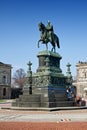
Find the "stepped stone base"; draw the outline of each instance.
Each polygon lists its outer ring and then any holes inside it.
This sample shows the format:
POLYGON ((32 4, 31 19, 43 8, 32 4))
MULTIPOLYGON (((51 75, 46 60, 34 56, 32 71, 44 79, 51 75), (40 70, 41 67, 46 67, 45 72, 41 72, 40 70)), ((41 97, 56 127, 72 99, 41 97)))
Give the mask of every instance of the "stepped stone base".
MULTIPOLYGON (((33 77, 30 77, 31 73, 31 70, 28 71, 27 81, 27 85, 24 89, 23 95, 19 96, 19 99, 16 99, 16 103, 15 101, 12 105, 18 107, 42 107, 46 108, 59 107, 66 107, 73 106, 73 101, 68 101, 66 91, 66 75, 65 77, 63 73, 62 75, 62 71, 60 67, 60 59, 62 58, 58 53, 54 53, 49 51, 41 51, 43 52, 39 52, 37 56, 39 61, 39 65, 36 73, 31 76, 33 77), (29 88, 31 85, 32 83, 32 94, 29 94, 29 88)), ((30 67, 29 68, 30 70, 30 67)))
POLYGON ((30 94, 26 95, 20 95, 18 99, 17 98, 15 103, 14 101, 12 104, 12 106, 19 107, 43 107, 47 108, 58 107, 69 107, 74 105, 74 102, 72 101, 68 101, 67 99, 67 95, 63 93, 56 94, 53 96, 54 95, 47 97, 49 96, 45 94, 47 93, 43 94, 36 94, 28 95, 30 94))

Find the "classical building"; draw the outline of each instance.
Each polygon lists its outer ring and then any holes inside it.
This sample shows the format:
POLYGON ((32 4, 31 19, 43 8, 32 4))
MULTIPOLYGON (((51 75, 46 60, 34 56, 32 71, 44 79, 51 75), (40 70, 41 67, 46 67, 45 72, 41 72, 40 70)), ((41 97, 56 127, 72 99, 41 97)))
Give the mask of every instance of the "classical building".
POLYGON ((0 63, 0 99, 9 99, 11 95, 11 68, 12 68, 10 64, 5 64, 1 62, 0 63))
POLYGON ((76 86, 77 90, 77 96, 81 96, 87 98, 87 62, 81 62, 79 61, 76 65, 76 71, 77 69, 76 76, 76 80, 73 84, 76 86))

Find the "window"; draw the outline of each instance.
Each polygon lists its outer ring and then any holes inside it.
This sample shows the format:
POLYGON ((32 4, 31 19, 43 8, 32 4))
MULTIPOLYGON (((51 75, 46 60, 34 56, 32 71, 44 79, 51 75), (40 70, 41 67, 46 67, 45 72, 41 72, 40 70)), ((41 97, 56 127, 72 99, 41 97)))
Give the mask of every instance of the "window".
POLYGON ((3 96, 6 96, 6 88, 3 88, 3 96))
POLYGON ((5 84, 8 82, 5 80, 7 80, 5 75, 4 77, 3 75, 2 79, 2 83, 5 84))

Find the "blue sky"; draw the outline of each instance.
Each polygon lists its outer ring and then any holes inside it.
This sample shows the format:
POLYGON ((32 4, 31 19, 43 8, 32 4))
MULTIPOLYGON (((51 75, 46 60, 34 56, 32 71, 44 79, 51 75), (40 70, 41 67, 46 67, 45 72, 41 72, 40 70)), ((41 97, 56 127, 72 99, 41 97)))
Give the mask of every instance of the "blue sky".
MULTIPOLYGON (((40 38, 40 33, 38 29, 38 23, 42 21, 46 26, 49 19, 50 21, 53 25, 54 29, 54 31, 57 35, 59 37, 60 43, 60 49, 56 49, 56 50, 62 57, 61 64, 61 68, 64 74, 66 74, 66 65, 69 61, 70 62, 72 66, 71 67, 72 75, 75 76, 76 74, 76 68, 75 66, 78 61, 87 61, 87 0, 0 0, 0 62, 5 62, 3 63, 11 64, 13 68, 12 71, 13 72, 18 69, 23 68, 26 72, 27 70, 27 64, 29 60, 32 62, 32 71, 35 72, 38 66, 38 62, 37 55, 39 51, 44 50, 46 49, 45 45, 40 44, 40 48, 37 47, 37 43, 40 38)), ((51 47, 49 42, 49 49, 51 47)))

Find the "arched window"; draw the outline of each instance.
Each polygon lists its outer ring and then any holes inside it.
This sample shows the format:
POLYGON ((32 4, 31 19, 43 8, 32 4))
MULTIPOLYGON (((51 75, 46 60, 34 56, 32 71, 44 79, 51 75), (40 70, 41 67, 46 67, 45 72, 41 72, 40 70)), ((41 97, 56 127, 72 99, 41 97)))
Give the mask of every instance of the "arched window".
POLYGON ((2 84, 6 84, 7 81, 6 76, 3 76, 2 79, 2 84))
POLYGON ((3 88, 3 96, 6 96, 6 88, 3 88))

